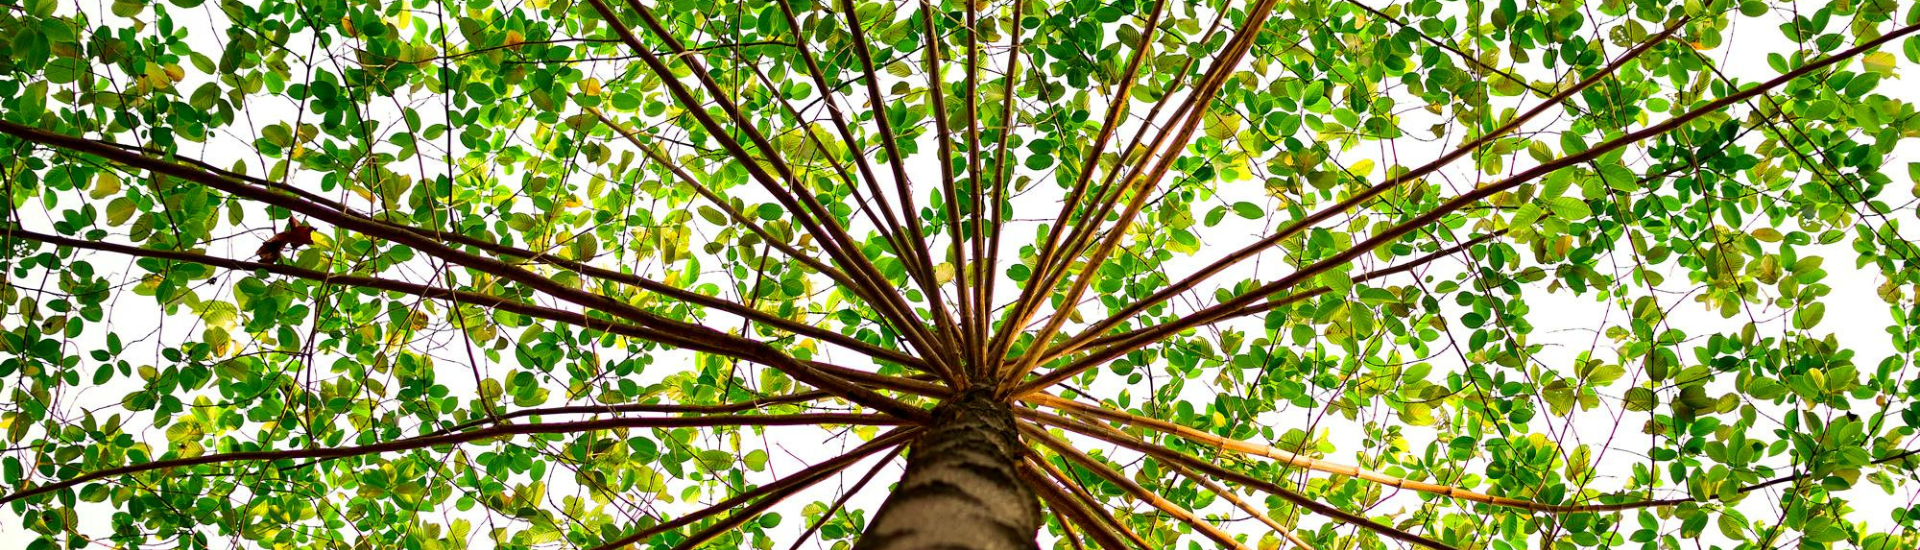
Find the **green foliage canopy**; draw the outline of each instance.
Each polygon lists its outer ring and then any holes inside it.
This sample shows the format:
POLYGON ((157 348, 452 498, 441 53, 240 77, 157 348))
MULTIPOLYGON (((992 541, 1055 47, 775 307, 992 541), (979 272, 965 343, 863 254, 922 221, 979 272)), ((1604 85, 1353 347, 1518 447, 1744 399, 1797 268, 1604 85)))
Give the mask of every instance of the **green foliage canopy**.
POLYGON ((1914 342, 1920 319, 1913 240, 1903 237, 1920 171, 1896 151, 1920 130, 1911 95, 1894 90, 1920 60, 1920 10, 1893 0, 1294 1, 1156 0, 573 2, 124 0, 87 4, 0 3, 0 174, 7 193, 0 328, 1 501, 38 549, 59 547, 462 548, 749 546, 854 540, 868 516, 816 483, 896 444, 953 388, 985 385, 1008 397, 1033 426, 1033 473, 1053 484, 1048 544, 1338 548, 1693 548, 1698 536, 1721 548, 1914 548, 1914 342), (261 263, 257 247, 299 223, 318 227, 311 244, 261 263))

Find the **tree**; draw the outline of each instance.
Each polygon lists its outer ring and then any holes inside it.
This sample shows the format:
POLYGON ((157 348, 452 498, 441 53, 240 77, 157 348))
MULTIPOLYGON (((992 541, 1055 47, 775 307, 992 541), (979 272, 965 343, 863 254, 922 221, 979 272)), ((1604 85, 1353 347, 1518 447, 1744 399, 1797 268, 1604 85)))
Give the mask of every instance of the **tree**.
POLYGON ((422 548, 848 546, 856 548, 1695 548, 1685 538, 1736 548, 1915 548, 1913 358, 1920 280, 1902 224, 1915 201, 1886 171, 1920 119, 1889 81, 1920 60, 1920 10, 1892 0, 1774 1, 1109 0, 676 2, 539 0, 517 3, 135 0, 88 5, 32 0, 0 6, 9 54, 0 58, 0 176, 8 193, 0 347, 6 514, 37 537, 28 547, 422 548), (856 494, 903 462, 894 489, 856 494))

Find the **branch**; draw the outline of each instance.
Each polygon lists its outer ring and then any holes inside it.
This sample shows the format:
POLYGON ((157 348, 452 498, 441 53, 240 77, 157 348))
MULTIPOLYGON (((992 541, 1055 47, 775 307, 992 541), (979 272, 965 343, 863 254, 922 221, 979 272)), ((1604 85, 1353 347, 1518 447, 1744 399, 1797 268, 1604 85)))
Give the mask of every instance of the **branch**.
POLYGON ((1225 499, 1279 534, 1300 550, 1318 550, 1309 543, 1302 539, 1290 529, 1282 525, 1241 498, 1231 490, 1206 477, 1184 467, 1171 463, 1164 463, 1176 473, 1201 485, 1211 492, 1225 499))
MULTIPOLYGON (((1126 550, 1126 545, 1106 527, 1099 524, 1085 507, 1037 472, 1033 463, 1045 464, 1030 455, 1025 460, 1017 464, 1017 472, 1023 481, 1039 495, 1056 514, 1062 517, 1063 530, 1069 520, 1078 525, 1095 540, 1098 546, 1104 550, 1126 550)), ((1138 550, 1149 550, 1150 547, 1141 546, 1138 550)))
MULTIPOLYGON (((840 108, 837 98, 838 94, 825 92, 837 88, 829 83, 807 41, 800 35, 802 27, 789 0, 778 0, 778 4, 791 32, 800 55, 816 87, 822 91, 820 99, 824 104, 836 130, 848 145, 862 179, 871 190, 890 229, 886 231, 898 239, 895 246, 904 264, 915 277, 923 293, 928 296, 938 296, 938 286, 929 255, 925 249, 924 236, 919 234, 917 214, 908 206, 906 222, 902 222, 888 203, 875 172, 840 108), (911 223, 913 230, 906 228, 911 223)), ((957 326, 942 300, 929 300, 937 320, 944 326, 957 326)), ((869 59, 866 74, 871 78, 873 74, 869 59)), ((886 120, 882 117, 876 121, 884 127, 886 120)), ((896 173, 896 177, 904 180, 904 174, 896 173)), ((898 169, 900 165, 896 161, 893 166, 898 169)))
MULTIPOLYGON (((1034 346, 1044 346, 1063 325, 1080 297, 1090 286, 1101 265, 1125 236, 1134 218, 1144 207, 1152 189, 1171 168, 1186 147, 1203 116, 1203 111, 1208 108, 1230 74, 1249 50, 1278 0, 1262 0, 1252 8, 1241 30, 1227 46, 1227 52, 1217 59, 1175 115, 1182 122, 1172 142, 1144 177, 1135 177, 1148 160, 1154 158, 1167 134, 1163 131, 1132 171, 1120 180, 1120 187, 1113 195, 1116 201, 1130 188, 1134 189, 1133 195, 1107 237, 1093 252, 1063 298, 1061 309, 1055 311, 1034 339, 1034 346)), ((1027 353, 1000 388, 1003 394, 1028 373, 1038 366, 1041 353, 1027 353)), ((1082 223, 1089 228, 1105 215, 1100 214, 1082 223)), ((1070 248, 1066 258, 1078 257, 1080 251, 1070 248)), ((1092 231, 1087 231, 1082 243, 1091 243, 1092 231)), ((1066 273, 1064 264, 1059 273, 1066 273)))
MULTIPOLYGON (((1000 128, 992 175, 993 195, 991 202, 992 227, 985 259, 978 272, 984 288, 981 292, 983 306, 978 317, 986 345, 982 363, 975 366, 981 376, 985 376, 998 369, 1005 356, 1004 343, 1013 324, 1006 325, 1007 331, 996 332, 991 328, 992 301, 998 276, 999 254, 1005 221, 1003 207, 1008 201, 1008 184, 1011 179, 1009 150, 1010 142, 1017 120, 1014 110, 1018 93, 1017 88, 1020 65, 1023 25, 1021 24, 1026 4, 1026 0, 1015 0, 1012 8, 1011 45, 1003 75, 1003 101, 1000 128)), ((1131 80, 1131 73, 1125 79, 1131 80)))
MULTIPOLYGON (((1501 229, 1428 254, 1414 260, 1352 277, 1351 282, 1358 283, 1379 279, 1410 271, 1448 256, 1468 250, 1472 247, 1505 235, 1509 230, 1501 229)), ((1233 313, 1207 322, 1210 324, 1255 315, 1297 303, 1330 292, 1328 287, 1316 287, 1282 297, 1271 299, 1265 302, 1246 306, 1233 313)), ((1087 347, 1099 347, 1126 340, 1152 328, 1143 327, 1139 329, 1099 337, 1088 342, 1087 347)))
MULTIPOLYGON (((460 245, 475 247, 498 255, 523 258, 556 266, 587 276, 626 284, 690 304, 711 308, 751 319, 763 324, 844 347, 880 360, 889 361, 922 370, 928 369, 925 362, 908 354, 872 345, 833 331, 775 316, 741 304, 693 292, 639 276, 596 267, 584 262, 479 239, 455 232, 421 228, 377 218, 356 211, 343 204, 288 184, 232 172, 196 159, 174 155, 173 160, 231 178, 238 179, 260 186, 292 193, 311 202, 371 221, 460 245)), ((652 160, 664 166, 772 245, 830 277, 845 278, 844 274, 809 257, 774 238, 750 218, 745 217, 701 183, 655 150, 645 146, 597 109, 588 108, 589 112, 616 131, 620 132, 652 160)), ((168 155, 165 151, 96 139, 89 141, 154 155, 168 155)))
POLYGON ((822 515, 819 520, 810 524, 808 528, 797 537, 789 550, 799 550, 800 546, 822 526, 841 510, 849 500, 863 489, 882 470, 905 450, 903 446, 897 448, 888 456, 882 459, 839 497, 834 502, 822 515))
POLYGON ((1092 458, 1069 443, 1061 440, 1046 431, 1030 425, 1021 424, 1021 431, 1070 460, 1090 470, 1111 482, 1121 487, 1136 498, 1146 502, 1177 520, 1190 526, 1223 547, 1238 550, 1249 550, 1229 535, 1207 522, 1200 519, 1189 511, 1145 488, 1111 467, 1092 458))
MULTIPOLYGON (((657 164, 665 167, 677 178, 688 185, 731 218, 762 238, 765 242, 832 279, 837 283, 852 288, 856 286, 846 274, 811 257, 781 241, 712 190, 697 178, 682 169, 662 152, 639 141, 637 136, 596 108, 588 108, 587 111, 627 140, 657 164)), ((884 353, 873 357, 902 363, 924 371, 931 371, 926 362, 907 354, 866 345, 869 351, 884 353)), ((813 335, 788 328, 789 325, 805 325, 768 315, 772 321, 756 317, 755 320, 801 334, 813 335)), ((859 341, 823 329, 813 330, 834 335, 834 339, 821 338, 844 346, 839 340, 859 341)), ((738 307, 759 313, 751 308, 738 307)), ((668 285, 657 285, 672 289, 668 285)))
MULTIPOLYGON (((1081 169, 1038 251, 1036 263, 1038 269, 1015 302, 993 343, 994 361, 1003 361, 1014 335, 1019 333, 1038 306, 1042 290, 1051 290, 1051 278, 1043 277, 1052 265, 1063 227, 1068 224, 1073 208, 1084 196, 1092 173, 1118 125, 1128 103, 1139 67, 1150 50, 1166 0, 1156 0, 1146 23, 1143 27, 1127 66, 1116 86, 1100 131, 1089 145, 1082 158, 1081 169)), ((1009 86, 1006 112, 1011 112, 1013 93, 1009 86)), ((1006 141, 1003 136, 1001 163, 1006 164, 1005 153, 1006 141)), ((1164 94, 1158 104, 1164 104, 1173 94, 1164 94)), ((1089 218, 1083 218, 1083 224, 1092 223, 1089 218)), ((1183 67, 1179 74, 1184 75, 1187 68, 1183 67)), ((1019 25, 1015 25, 1015 34, 1019 31, 1019 25)))
MULTIPOLYGON (((766 153, 766 160, 799 193, 799 201, 785 189, 761 166, 760 159, 747 152, 741 144, 729 136, 729 128, 719 124, 659 57, 652 55, 603 0, 588 0, 616 33, 662 81, 678 102, 735 158, 751 177, 778 200, 836 261, 852 270, 852 285, 847 288, 862 295, 930 360, 939 363, 932 338, 907 303, 858 249, 857 245, 804 186, 799 185, 785 162, 774 153, 775 149, 741 114, 736 105, 726 99, 696 57, 685 58, 695 68, 692 72, 714 96, 715 101, 760 150, 766 153)), ((629 6, 639 12, 655 33, 678 51, 679 45, 638 1, 628 0, 629 6)))
POLYGON ((1345 523, 1358 526, 1387 537, 1437 550, 1458 550, 1449 545, 1377 522, 1362 516, 1320 502, 1298 492, 1268 481, 1217 466, 1209 462, 1196 459, 1158 445, 1147 443, 1113 429, 1022 407, 1015 410, 1016 414, 1045 424, 1062 428, 1137 451, 1159 460, 1184 466, 1242 486, 1259 490, 1279 497, 1298 506, 1345 523))
POLYGON ((593 548, 593 550, 612 550, 647 540, 655 535, 690 525, 763 495, 776 502, 785 495, 784 491, 803 489, 878 451, 905 443, 919 432, 921 428, 914 426, 896 428, 849 452, 833 459, 814 465, 772 483, 736 495, 706 508, 607 542, 593 548))
POLYGON ((350 230, 400 243, 432 256, 506 280, 517 282, 554 297, 637 323, 655 335, 647 338, 663 343, 758 362, 786 373, 791 377, 860 404, 904 418, 919 420, 928 417, 926 412, 842 380, 822 374, 765 343, 728 334, 705 327, 667 319, 613 299, 575 289, 494 258, 483 257, 457 250, 436 240, 273 191, 252 186, 243 181, 96 143, 88 140, 1 120, 0 131, 27 141, 98 156, 123 165, 198 183, 242 198, 281 207, 350 230))
POLYGON ((148 471, 231 462, 347 457, 461 444, 475 441, 516 435, 587 432, 623 428, 711 427, 720 426, 779 426, 833 424, 856 425, 899 425, 901 420, 882 415, 829 413, 754 416, 726 415, 648 418, 626 417, 567 422, 524 424, 506 424, 474 431, 406 439, 374 444, 333 448, 221 453, 129 465, 92 472, 69 479, 18 491, 0 498, 0 505, 72 487, 99 479, 148 471))
POLYGON ((1027 460, 1039 468, 1066 490, 1064 496, 1077 503, 1088 515, 1088 519, 1094 524, 1089 527, 1100 526, 1101 530, 1123 536, 1140 550, 1152 550, 1157 547, 1150 544, 1122 522, 1109 510, 1101 504, 1101 500, 1092 495, 1079 480, 1072 478, 1038 455, 1037 451, 1027 448, 1027 460))
POLYGON ((1377 248, 1433 223, 1464 207, 1561 169, 1590 161, 1630 144, 1669 132, 1691 121, 1766 92, 1807 74, 1824 68, 1920 30, 1920 23, 1898 29, 1868 42, 1826 58, 1804 65, 1767 82, 1718 99, 1688 113, 1602 143, 1588 150, 1539 165, 1508 178, 1455 197, 1433 210, 1390 228, 1342 252, 1236 298, 1174 321, 1162 324, 1132 339, 1104 349, 1017 389, 1015 395, 1035 391, 1183 330, 1204 324, 1307 280, 1336 266, 1343 265, 1377 248))
POLYGON ((1594 74, 1496 129, 1457 148, 1420 167, 1399 176, 1390 178, 1346 199, 1289 224, 1278 232, 1226 256, 1176 283, 1160 290, 1095 324, 1081 334, 1044 354, 1049 357, 1058 357, 1084 347, 1087 341, 1153 306, 1171 298, 1287 239, 1357 206, 1407 182, 1416 181, 1513 131, 1540 114, 1612 75, 1621 67, 1663 42, 1684 26, 1691 19, 1683 18, 1594 74))
MULTIPOLYGON (((928 90, 926 96, 927 106, 933 115, 937 150, 937 160, 947 214, 947 223, 950 236, 949 257, 957 274, 953 279, 960 325, 959 331, 965 349, 962 355, 975 367, 981 364, 979 348, 975 340, 973 316, 979 313, 967 289, 965 271, 969 265, 964 244, 966 240, 961 223, 961 207, 957 192, 952 162, 955 156, 946 105, 946 94, 941 66, 941 39, 936 26, 937 11, 928 0, 920 0, 923 26, 923 49, 928 90)), ((928 299, 938 299, 939 293, 928 299)))

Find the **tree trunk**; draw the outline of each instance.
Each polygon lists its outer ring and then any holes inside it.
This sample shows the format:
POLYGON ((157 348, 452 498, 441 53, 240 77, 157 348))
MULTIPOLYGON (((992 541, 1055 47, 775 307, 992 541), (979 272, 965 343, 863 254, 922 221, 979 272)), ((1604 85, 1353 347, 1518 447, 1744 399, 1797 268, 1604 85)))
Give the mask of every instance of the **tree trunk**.
POLYGON ((911 448, 905 472, 895 491, 886 498, 853 550, 1037 550, 1037 533, 1043 521, 1036 494, 1021 482, 1015 470, 1022 454, 1014 419, 1007 405, 993 401, 989 391, 974 390, 957 395, 935 409, 933 424, 911 448))

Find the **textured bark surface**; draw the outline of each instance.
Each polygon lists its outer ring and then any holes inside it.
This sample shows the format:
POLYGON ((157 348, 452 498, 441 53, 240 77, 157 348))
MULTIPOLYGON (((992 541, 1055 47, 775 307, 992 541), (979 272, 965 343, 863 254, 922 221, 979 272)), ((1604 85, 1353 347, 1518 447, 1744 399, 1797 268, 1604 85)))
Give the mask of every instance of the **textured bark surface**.
POLYGON ((894 492, 889 495, 856 545, 854 550, 1037 550, 1037 533, 1043 519, 1035 492, 1021 482, 1016 469, 1021 452, 1014 419, 1006 405, 994 402, 986 390, 958 394, 934 411, 935 418, 929 430, 912 446, 905 474, 894 492))

